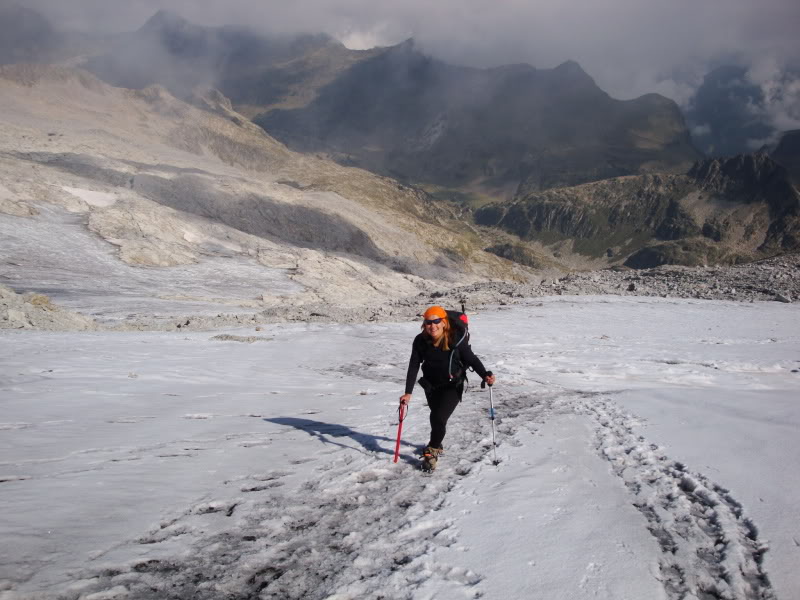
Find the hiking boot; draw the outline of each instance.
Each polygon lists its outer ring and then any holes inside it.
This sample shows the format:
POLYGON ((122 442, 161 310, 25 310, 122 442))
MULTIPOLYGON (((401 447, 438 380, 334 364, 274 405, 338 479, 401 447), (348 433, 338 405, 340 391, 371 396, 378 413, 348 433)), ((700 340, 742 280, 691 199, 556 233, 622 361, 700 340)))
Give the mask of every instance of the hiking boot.
POLYGON ((443 453, 443 448, 438 448, 427 446, 423 451, 423 461, 421 466, 424 471, 433 471, 437 465, 439 456, 443 453))

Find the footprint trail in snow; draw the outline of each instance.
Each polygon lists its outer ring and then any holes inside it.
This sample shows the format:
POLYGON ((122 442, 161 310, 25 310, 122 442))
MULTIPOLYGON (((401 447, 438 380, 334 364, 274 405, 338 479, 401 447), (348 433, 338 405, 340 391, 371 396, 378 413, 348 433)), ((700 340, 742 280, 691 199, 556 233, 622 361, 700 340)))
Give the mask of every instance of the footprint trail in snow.
MULTIPOLYGON (((491 466, 491 444, 485 408, 468 395, 454 423, 445 456, 433 477, 418 473, 414 458, 405 455, 400 465, 391 465, 386 452, 342 453, 315 468, 318 477, 288 492, 283 480, 292 477, 291 466, 227 482, 234 494, 228 499, 202 502, 136 541, 147 549, 141 560, 84 574, 65 600, 116 589, 136 598, 353 598, 360 597, 415 598, 415 591, 433 580, 460 597, 482 597, 482 573, 429 560, 434 549, 458 542, 453 517, 446 510, 448 492, 491 466), (186 535, 193 539, 190 553, 174 554, 171 542, 186 535)), ((577 414, 589 417, 594 425, 596 451, 610 462, 613 473, 622 479, 647 528, 661 547, 660 578, 668 599, 749 600, 775 598, 761 563, 766 548, 758 541, 756 527, 744 516, 742 507, 722 488, 664 455, 658 448, 632 432, 637 420, 617 407, 608 395, 566 393, 546 394, 515 393, 503 395, 502 416, 496 426, 505 446, 501 456, 520 443, 513 437, 521 427, 531 431, 553 414, 577 414)))

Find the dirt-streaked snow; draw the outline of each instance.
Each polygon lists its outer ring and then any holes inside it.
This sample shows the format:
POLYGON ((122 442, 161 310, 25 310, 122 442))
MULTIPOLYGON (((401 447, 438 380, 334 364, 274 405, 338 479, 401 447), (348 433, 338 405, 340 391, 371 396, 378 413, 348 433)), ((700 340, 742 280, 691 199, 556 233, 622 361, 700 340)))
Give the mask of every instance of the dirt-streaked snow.
POLYGON ((241 329, 201 333, 96 333, 0 332, 0 598, 457 598, 640 599, 707 598, 794 598, 800 596, 800 440, 800 309, 794 305, 606 297, 549 297, 521 306, 488 310, 472 315, 473 349, 499 377, 494 393, 500 466, 492 466, 488 395, 474 383, 452 419, 439 469, 430 477, 418 472, 414 455, 427 440, 427 409, 417 389, 404 430, 402 461, 392 465, 397 405, 416 323, 376 325, 267 325, 259 332, 241 329), (222 332, 252 343, 212 338, 222 332))
POLYGON ((169 311, 185 314, 216 314, 234 308, 239 312, 247 312, 240 306, 248 299, 255 308, 260 306, 256 301, 264 293, 297 293, 302 288, 286 277, 285 270, 265 267, 248 258, 208 256, 198 263, 172 267, 168 270, 127 265, 118 259, 115 247, 86 229, 84 215, 69 213, 60 208, 42 204, 37 219, 0 219, 0 233, 2 237, 4 257, 9 264, 25 266, 7 271, 5 282, 19 289, 32 290, 48 294, 60 305, 106 321, 133 319, 140 315, 157 316, 169 311))

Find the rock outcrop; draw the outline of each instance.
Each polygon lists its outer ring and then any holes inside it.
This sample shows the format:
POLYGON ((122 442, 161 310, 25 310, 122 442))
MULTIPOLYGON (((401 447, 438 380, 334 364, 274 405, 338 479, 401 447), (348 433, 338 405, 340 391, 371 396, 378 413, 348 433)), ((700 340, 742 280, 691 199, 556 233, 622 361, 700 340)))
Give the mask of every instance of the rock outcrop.
POLYGON ((59 331, 82 331, 98 329, 96 323, 90 318, 80 314, 66 310, 54 304, 50 298, 43 294, 32 292, 19 294, 7 286, 0 284, 0 329, 33 329, 59 331))

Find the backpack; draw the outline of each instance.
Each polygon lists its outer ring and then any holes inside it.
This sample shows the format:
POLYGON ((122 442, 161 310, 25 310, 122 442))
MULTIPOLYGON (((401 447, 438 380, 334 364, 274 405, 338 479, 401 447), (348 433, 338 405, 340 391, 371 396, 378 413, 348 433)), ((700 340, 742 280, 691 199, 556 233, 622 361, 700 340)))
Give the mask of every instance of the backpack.
POLYGON ((467 377, 466 369, 465 365, 461 362, 458 350, 460 345, 469 343, 470 335, 468 317, 463 311, 464 306, 462 303, 462 312, 450 310, 446 311, 449 323, 454 332, 453 338, 455 342, 451 349, 448 373, 451 382, 455 381, 459 382, 466 381, 467 377))

